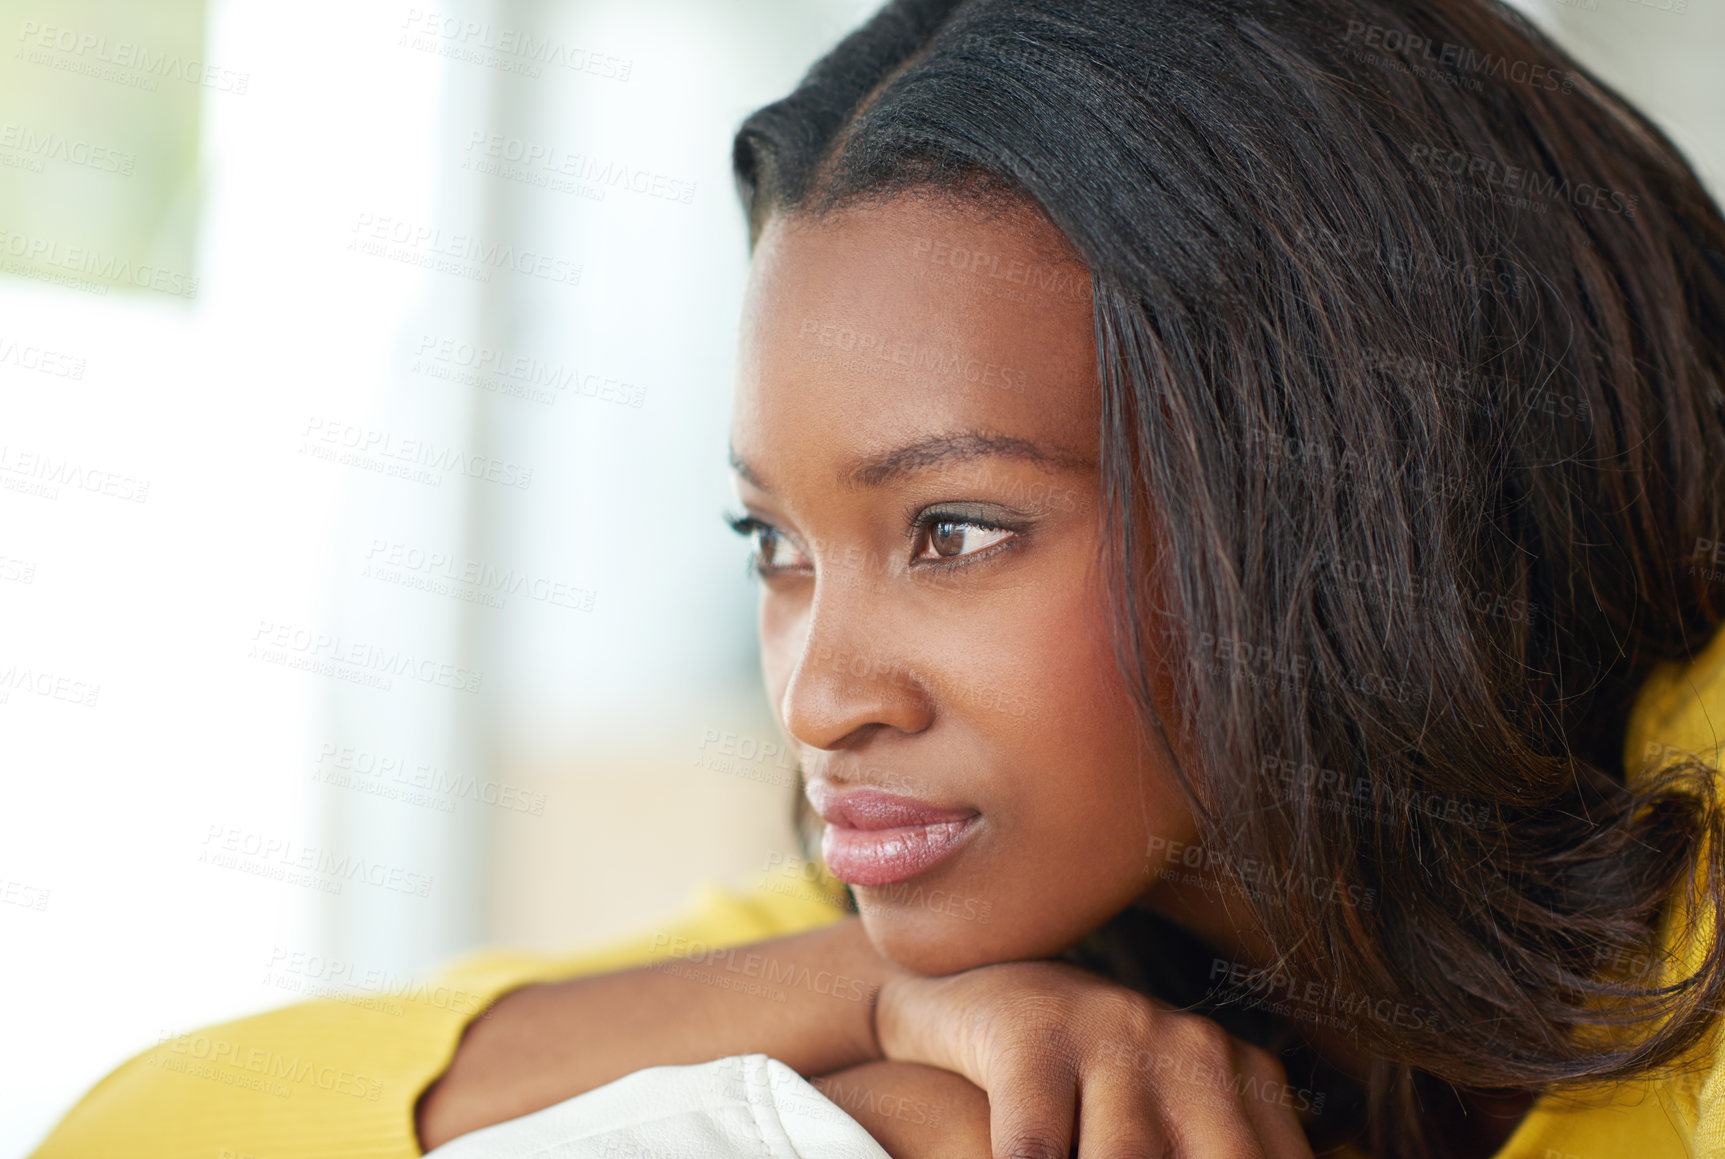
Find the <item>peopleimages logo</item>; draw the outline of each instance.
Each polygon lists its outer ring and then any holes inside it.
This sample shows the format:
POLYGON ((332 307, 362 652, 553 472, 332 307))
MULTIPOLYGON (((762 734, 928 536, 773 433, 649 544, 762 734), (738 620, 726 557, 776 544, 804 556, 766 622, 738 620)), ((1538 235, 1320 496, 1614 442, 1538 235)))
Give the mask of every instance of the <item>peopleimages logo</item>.
POLYGON ((485 673, 447 662, 440 662, 396 648, 387 648, 329 633, 264 619, 259 621, 252 639, 249 658, 335 677, 388 691, 397 675, 423 683, 473 693, 479 692, 485 673))
POLYGON ((266 977, 289 975, 326 987, 329 994, 353 992, 403 999, 462 1014, 477 1013, 487 1002, 482 993, 430 982, 417 977, 400 975, 382 968, 366 968, 351 961, 276 945, 266 962, 266 977))
POLYGON ((314 777, 322 781, 389 796, 392 788, 420 794, 437 804, 447 803, 449 812, 460 798, 536 816, 544 815, 546 794, 488 780, 431 763, 358 747, 324 742, 315 763, 314 777))
POLYGON ((251 74, 214 66, 203 61, 133 43, 63 26, 41 24, 33 20, 23 20, 17 38, 31 55, 16 58, 125 83, 154 92, 159 78, 176 79, 192 85, 244 96, 251 74), (59 61, 45 54, 62 53, 59 61))
POLYGON ((998 252, 975 250, 937 238, 919 236, 913 239, 912 257, 928 265, 1054 297, 1087 302, 1093 298, 1089 270, 1075 264, 1028 263, 998 252))
POLYGON ((0 485, 10 489, 20 489, 8 485, 13 479, 34 484, 38 492, 47 498, 58 498, 60 486, 139 503, 147 502, 151 482, 92 467, 67 459, 56 459, 51 453, 21 449, 0 443, 0 485))
POLYGON ((801 323, 799 336, 808 346, 821 348, 809 351, 810 360, 879 376, 899 376, 901 369, 933 378, 973 383, 1023 394, 1029 383, 1025 370, 968 357, 951 348, 922 345, 908 339, 856 330, 840 323, 808 319, 801 323), (832 350, 851 357, 840 357, 823 352, 832 350))
POLYGON ((31 344, 26 344, 0 336, 0 364, 7 365, 49 376, 82 381, 86 368, 86 362, 84 358, 55 351, 31 344))
POLYGON ((1376 889, 1317 875, 1309 875, 1290 866, 1279 874, 1267 863, 1248 858, 1233 863, 1203 844, 1174 841, 1154 835, 1148 842, 1146 854, 1153 861, 1159 857, 1164 864, 1159 876, 1175 883, 1193 885, 1207 892, 1225 889, 1240 895, 1263 899, 1282 898, 1297 894, 1323 902, 1339 903, 1364 911, 1375 907, 1376 889))
POLYGON ((300 453, 329 461, 376 470, 418 482, 440 483, 446 475, 462 476, 526 490, 532 484, 533 468, 436 444, 422 438, 403 438, 391 431, 375 429, 337 419, 310 416, 300 432, 300 453))
MULTIPOLYGON (((1586 182, 1572 182, 1567 178, 1539 172, 1526 166, 1513 165, 1489 156, 1467 153, 1426 144, 1416 144, 1408 150, 1408 160, 1430 171, 1441 171, 1456 179, 1482 189, 1498 190, 1513 196, 1527 195, 1633 218, 1639 201, 1638 195, 1627 195, 1586 182)), ((1536 204, 1529 206, 1543 213, 1543 207, 1536 204)))
POLYGON ((214 823, 208 826, 198 861, 223 868, 243 868, 260 876, 284 877, 283 870, 303 871, 304 877, 320 879, 337 887, 326 892, 339 892, 340 883, 350 881, 420 897, 429 897, 435 877, 361 857, 314 846, 307 846, 293 840, 214 823))
POLYGON ((68 272, 101 282, 129 283, 134 286, 188 299, 196 298, 198 291, 198 277, 147 263, 134 263, 128 258, 82 246, 64 246, 56 239, 40 237, 0 228, 0 255, 68 272))
POLYGON ((580 192, 584 186, 596 192, 600 201, 608 191, 616 190, 683 204, 692 204, 696 186, 693 182, 609 158, 478 129, 469 135, 468 154, 479 153, 478 159, 471 157, 462 165, 484 173, 567 192, 580 192))
POLYGON ((645 387, 582 370, 568 363, 555 363, 521 352, 426 334, 418 342, 413 369, 434 378, 453 381, 554 406, 559 392, 638 409, 644 404, 645 387))
POLYGON ((485 64, 537 78, 547 65, 598 78, 627 82, 631 76, 634 60, 618 57, 519 29, 445 14, 433 9, 410 8, 402 25, 405 46, 472 63, 485 64))
POLYGON ((6 703, 11 692, 18 691, 83 707, 95 707, 101 690, 100 685, 63 674, 14 663, 0 670, 0 703, 6 703))
MULTIPOLYGON (((214 1077, 224 1070, 247 1071, 268 1079, 278 1080, 377 1102, 383 1088, 383 1080, 320 1060, 286 1055, 266 1046, 251 1045, 201 1033, 184 1033, 162 1030, 154 1052, 146 1058, 147 1065, 173 1070, 184 1069, 173 1055, 180 1055, 212 1065, 213 1071, 197 1072, 203 1077, 214 1077)), ((224 1076, 222 1080, 232 1084, 232 1078, 224 1076)))
POLYGON ((581 611, 592 611, 597 593, 592 589, 511 568, 505 568, 444 552, 430 551, 398 541, 375 538, 366 553, 362 576, 402 586, 451 595, 497 608, 505 607, 504 596, 520 596, 543 604, 581 611))
POLYGON ((1353 1022, 1363 1017, 1404 1030, 1441 1030, 1445 1020, 1436 1008, 1423 1008, 1375 995, 1341 990, 1318 980, 1295 978, 1289 971, 1277 968, 1258 968, 1239 961, 1213 958, 1209 975, 1210 981, 1224 980, 1217 988, 1241 1004, 1312 1022, 1329 1021, 1312 1016, 1325 1012, 1353 1022))
POLYGON ((11 122, 0 125, 0 148, 11 151, 36 162, 35 171, 42 171, 41 162, 57 161, 79 167, 128 176, 134 172, 136 155, 128 151, 85 141, 11 122))
POLYGON ((1461 44, 1433 39, 1405 29, 1349 20, 1343 40, 1348 46, 1361 45, 1398 55, 1405 61, 1418 60, 1455 73, 1469 73, 1507 83, 1519 84, 1550 91, 1571 92, 1575 75, 1524 60, 1514 60, 1461 44))
POLYGON ((824 996, 856 1002, 870 1002, 879 988, 865 979, 825 970, 814 971, 806 964, 782 961, 771 954, 754 952, 750 947, 729 948, 666 933, 654 935, 650 951, 654 960, 647 968, 678 976, 712 982, 695 974, 679 974, 679 968, 685 969, 690 965, 707 966, 714 980, 733 974, 768 988, 799 988, 824 996))
POLYGON ((474 235, 449 232, 439 227, 361 211, 357 218, 346 248, 351 251, 465 277, 478 281, 488 281, 492 269, 506 269, 554 283, 575 286, 581 283, 583 265, 552 255, 483 239, 474 235))

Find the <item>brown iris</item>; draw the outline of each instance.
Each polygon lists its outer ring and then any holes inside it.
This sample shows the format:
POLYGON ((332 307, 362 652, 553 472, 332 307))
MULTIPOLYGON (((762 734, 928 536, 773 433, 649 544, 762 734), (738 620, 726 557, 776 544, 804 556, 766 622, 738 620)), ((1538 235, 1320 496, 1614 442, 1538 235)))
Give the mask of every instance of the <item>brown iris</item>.
POLYGON ((943 556, 954 556, 962 554, 964 542, 964 531, 971 525, 953 520, 941 520, 931 525, 929 541, 936 553, 943 556))

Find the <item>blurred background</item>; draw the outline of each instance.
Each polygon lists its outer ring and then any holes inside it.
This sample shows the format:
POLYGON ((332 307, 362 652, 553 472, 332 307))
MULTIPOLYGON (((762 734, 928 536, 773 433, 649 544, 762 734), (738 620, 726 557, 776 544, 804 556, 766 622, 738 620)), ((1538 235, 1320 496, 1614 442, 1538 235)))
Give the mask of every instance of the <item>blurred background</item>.
MULTIPOLYGON (((789 90, 805 67, 876 5, 870 0, 603 0, 268 6, 202 0, 5 0, 0 10, 0 816, 0 1154, 23 1154, 93 1081, 159 1037, 335 989, 381 994, 481 943, 561 949, 642 928, 684 904, 700 881, 739 881, 791 848, 792 767, 761 691, 745 550, 719 519, 734 502, 725 463, 735 324, 746 267, 746 241, 728 170, 729 139, 743 115, 789 90)), ((1725 170, 1725 0, 1580 0, 1527 11, 1665 126, 1718 193, 1725 170)))

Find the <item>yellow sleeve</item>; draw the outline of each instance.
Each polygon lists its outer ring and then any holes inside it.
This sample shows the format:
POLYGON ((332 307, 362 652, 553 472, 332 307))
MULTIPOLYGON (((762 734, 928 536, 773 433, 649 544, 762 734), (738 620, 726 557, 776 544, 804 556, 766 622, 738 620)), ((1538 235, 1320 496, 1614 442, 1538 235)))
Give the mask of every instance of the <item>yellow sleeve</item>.
POLYGON ((819 927, 844 916, 831 878, 810 884, 771 871, 738 888, 705 885, 679 917, 641 933, 570 957, 491 952, 466 956, 426 983, 400 995, 305 1002, 164 1040, 120 1066, 84 1095, 34 1154, 34 1159, 111 1156, 225 1159, 329 1159, 333 1156, 399 1157, 420 1156, 413 1117, 416 1100, 448 1066, 466 1026, 503 992, 529 983, 603 972, 645 963, 680 938, 713 946, 739 945, 819 927))
MULTIPOLYGON (((1712 1039, 1673 1075, 1624 1084, 1599 1092, 1544 1096, 1539 1100, 1494 1159, 1545 1159, 1556 1156, 1631 1156, 1635 1159, 1677 1159, 1725 1155, 1725 1062, 1712 1039)), ((1718 767, 1722 755, 1721 736, 1725 731, 1725 632, 1724 628, 1687 662, 1669 662, 1654 670, 1638 692, 1625 734, 1625 768, 1631 781, 1690 753, 1718 767)), ((1662 917, 1662 945, 1676 954, 1680 969, 1687 974, 1696 968, 1716 922, 1709 906, 1698 911, 1691 928, 1687 908, 1677 898, 1662 917)))

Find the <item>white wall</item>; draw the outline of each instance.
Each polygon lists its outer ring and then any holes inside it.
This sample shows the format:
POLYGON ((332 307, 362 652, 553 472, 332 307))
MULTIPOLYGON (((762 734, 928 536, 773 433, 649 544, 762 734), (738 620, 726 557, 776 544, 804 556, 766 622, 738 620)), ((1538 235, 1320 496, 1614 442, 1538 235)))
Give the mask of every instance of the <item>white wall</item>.
MULTIPOLYGON (((438 13, 545 36, 594 73, 548 64, 536 77, 440 54, 461 45, 438 21, 410 18, 411 5, 279 7, 225 4, 211 12, 207 55, 247 77, 245 91, 202 91, 196 298, 54 287, 39 279, 0 277, 0 673, 28 681, 0 693, 0 1154, 22 1153, 100 1075, 162 1034, 294 1000, 304 989, 341 983, 279 967, 301 951, 402 978, 485 940, 555 941, 601 935, 757 860, 774 840, 778 805, 760 820, 757 797, 682 790, 662 765, 638 769, 659 796, 622 802, 665 815, 666 833, 699 829, 702 840, 654 849, 644 888, 603 895, 593 856, 568 865, 569 881, 526 884, 510 858, 520 850, 561 850, 574 840, 601 852, 641 818, 612 817, 598 803, 645 736, 685 748, 703 724, 761 714, 741 547, 720 525, 733 324, 745 264, 744 237, 726 167, 730 133, 744 112, 790 87, 796 73, 861 13, 841 0, 439 4, 438 13), (473 135, 495 132, 694 184, 688 203, 613 189, 601 201, 516 183, 474 169, 473 135), (462 343, 516 353, 574 383, 547 405, 438 376, 462 356, 462 343), (417 265, 433 245, 515 245, 554 263, 549 278, 493 267, 484 281, 417 265), (315 456, 373 437, 378 450, 415 457, 413 439, 435 460, 422 482, 315 456), (535 925, 534 885, 595 901, 535 925), (646 388, 639 409, 580 396, 603 377, 646 388), (82 360, 81 377, 25 368, 30 350, 82 360), (385 220, 406 224, 405 244, 350 249, 385 220), (102 471, 149 486, 142 503, 101 493, 102 471), (483 596, 489 575, 525 577, 499 610, 483 596), (412 661, 382 689, 353 682, 412 661), (478 692, 445 686, 457 676, 477 676, 478 692), (51 455, 58 488, 33 473, 51 455), (444 593, 402 585, 442 576, 444 593)), ((58 20, 103 34, 102 3, 59 10, 58 20)))

